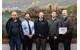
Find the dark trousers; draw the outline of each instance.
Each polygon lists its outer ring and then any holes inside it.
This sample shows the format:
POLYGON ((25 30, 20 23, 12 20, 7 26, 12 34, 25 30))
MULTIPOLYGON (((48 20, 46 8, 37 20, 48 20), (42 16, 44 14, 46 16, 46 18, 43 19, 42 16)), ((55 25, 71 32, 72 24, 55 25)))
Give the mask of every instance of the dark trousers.
POLYGON ((58 36, 57 39, 54 39, 54 36, 50 36, 49 38, 49 42, 51 50, 58 50, 58 36))
POLYGON ((44 38, 37 38, 36 41, 36 50, 40 50, 40 46, 42 50, 46 50, 46 39, 44 38))
POLYGON ((64 50, 72 50, 69 48, 71 48, 70 44, 71 46, 71 35, 69 34, 65 34, 67 35, 59 35, 59 41, 63 41, 62 42, 64 45, 64 50))
POLYGON ((16 50, 20 50, 22 48, 20 47, 21 45, 20 39, 16 38, 17 39, 13 38, 12 39, 11 38, 9 42, 10 48, 10 50, 15 50, 15 48, 16 46, 16 50))
POLYGON ((23 50, 29 49, 27 50, 32 50, 32 38, 27 37, 29 36, 24 36, 23 43, 23 50))

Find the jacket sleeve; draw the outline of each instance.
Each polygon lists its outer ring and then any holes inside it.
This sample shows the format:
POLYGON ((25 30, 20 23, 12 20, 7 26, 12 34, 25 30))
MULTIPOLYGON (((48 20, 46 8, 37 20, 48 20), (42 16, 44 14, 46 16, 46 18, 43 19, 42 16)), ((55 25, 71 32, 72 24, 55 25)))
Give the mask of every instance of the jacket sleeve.
POLYGON ((19 22, 19 26, 20 34, 21 39, 23 39, 23 31, 20 19, 18 22, 19 22))
POLYGON ((10 25, 9 19, 6 24, 6 30, 8 34, 9 32, 9 23, 10 25))
POLYGON ((10 23, 11 19, 9 19, 6 23, 6 31, 8 35, 9 39, 10 37, 10 23))
POLYGON ((62 24, 61 20, 58 20, 57 25, 57 32, 59 35, 59 28, 62 27, 62 24))
POLYGON ((37 25, 37 21, 34 22, 34 23, 35 35, 38 36, 38 32, 37 25))
POLYGON ((7 20, 6 26, 6 30, 7 34, 9 30, 9 27, 8 29, 9 24, 7 20))
POLYGON ((47 20, 46 22, 46 36, 50 35, 49 34, 49 25, 47 20))
POLYGON ((67 33, 70 33, 71 35, 73 27, 72 22, 69 18, 68 25, 68 29, 67 33))

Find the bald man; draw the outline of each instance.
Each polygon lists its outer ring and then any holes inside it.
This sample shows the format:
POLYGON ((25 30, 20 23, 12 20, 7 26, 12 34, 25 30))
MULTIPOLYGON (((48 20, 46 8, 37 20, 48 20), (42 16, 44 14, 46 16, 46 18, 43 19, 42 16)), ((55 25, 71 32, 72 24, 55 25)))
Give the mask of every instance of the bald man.
POLYGON ((61 35, 59 36, 61 41, 61 38, 64 45, 64 50, 71 50, 70 43, 71 45, 71 37, 72 27, 72 23, 69 15, 68 14, 67 10, 65 9, 63 9, 62 12, 61 25, 60 27, 63 28, 63 26, 66 30, 67 29, 65 33, 63 34, 59 34, 61 35))
POLYGON ((15 46, 16 48, 16 50, 20 50, 21 46, 20 48, 21 40, 23 37, 22 38, 23 33, 21 25, 21 21, 19 19, 17 15, 17 12, 16 11, 12 11, 11 16, 11 18, 7 21, 6 25, 6 29, 8 34, 8 37, 10 41, 9 42, 10 50, 15 50, 15 46))

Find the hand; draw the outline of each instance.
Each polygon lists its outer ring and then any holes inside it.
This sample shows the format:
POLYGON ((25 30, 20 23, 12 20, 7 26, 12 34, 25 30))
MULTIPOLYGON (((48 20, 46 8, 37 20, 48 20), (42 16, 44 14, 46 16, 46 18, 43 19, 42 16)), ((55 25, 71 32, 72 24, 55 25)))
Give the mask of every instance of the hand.
POLYGON ((32 38, 32 35, 29 35, 29 38, 32 38))
POLYGON ((57 39, 57 36, 54 36, 54 39, 57 39))
POLYGON ((41 34, 38 35, 41 37, 41 34))
POLYGON ((67 32, 63 34, 64 35, 66 35, 67 32))
POLYGON ((47 40, 49 40, 49 37, 47 37, 47 40))

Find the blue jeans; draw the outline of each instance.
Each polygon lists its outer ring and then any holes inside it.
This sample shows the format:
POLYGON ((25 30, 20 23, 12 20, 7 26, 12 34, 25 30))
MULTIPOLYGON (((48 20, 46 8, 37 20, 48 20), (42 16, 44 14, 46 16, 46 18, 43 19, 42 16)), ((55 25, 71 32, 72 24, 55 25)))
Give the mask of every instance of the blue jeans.
POLYGON ((21 49, 20 45, 21 46, 20 38, 12 38, 12 40, 11 38, 9 42, 10 48, 10 50, 15 50, 15 46, 16 48, 16 50, 20 50, 21 49))

